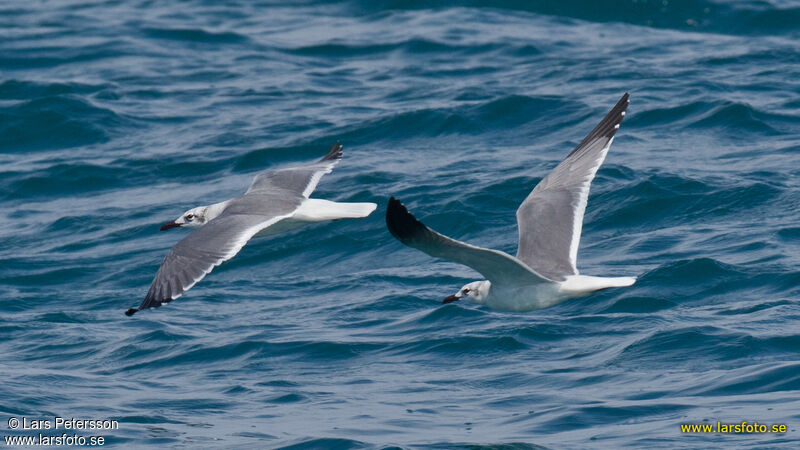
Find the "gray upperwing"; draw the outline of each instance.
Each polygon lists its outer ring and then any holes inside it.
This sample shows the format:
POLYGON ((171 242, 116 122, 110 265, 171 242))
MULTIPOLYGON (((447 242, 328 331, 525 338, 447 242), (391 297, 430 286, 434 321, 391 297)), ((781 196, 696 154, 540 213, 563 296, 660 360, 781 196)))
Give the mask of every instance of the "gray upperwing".
POLYGON ((254 191, 229 201, 220 217, 231 215, 254 215, 261 216, 265 220, 270 217, 292 213, 307 199, 297 192, 275 187, 277 188, 267 191, 254 191))
POLYGON ((198 282, 215 267, 236 255, 252 236, 263 229, 290 215, 290 213, 271 217, 259 215, 224 214, 209 222, 181 240, 171 249, 163 261, 144 299, 138 308, 130 308, 125 314, 131 315, 138 310, 159 306, 178 298, 198 282))
POLYGON ((516 212, 519 232, 519 244, 517 257, 540 274, 557 281, 563 281, 566 276, 578 274, 576 262, 584 214, 588 199, 590 185, 605 157, 629 103, 629 96, 627 92, 605 117, 573 151, 535 187, 516 212))
POLYGON ((422 251, 432 256, 454 261, 472 268, 494 283, 525 284, 536 284, 548 281, 523 263, 510 255, 503 252, 473 246, 447 237, 438 233, 424 225, 411 214, 407 210, 401 202, 392 197, 389 202, 386 215, 387 226, 392 235, 406 245, 422 251))
POLYGON ((334 167, 340 160, 342 156, 342 145, 338 142, 332 146, 327 155, 311 165, 275 170, 269 170, 259 173, 254 179, 246 194, 253 192, 264 190, 282 189, 294 192, 306 198, 313 192, 323 175, 331 172, 334 167))

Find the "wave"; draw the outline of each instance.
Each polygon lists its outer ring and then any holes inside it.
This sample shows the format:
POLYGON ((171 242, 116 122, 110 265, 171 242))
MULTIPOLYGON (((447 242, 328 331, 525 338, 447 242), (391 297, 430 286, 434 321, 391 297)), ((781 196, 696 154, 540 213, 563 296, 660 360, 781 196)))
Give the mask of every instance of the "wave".
MULTIPOLYGON (((48 45, 43 45, 27 48, 0 48, 0 69, 8 70, 45 69, 61 66, 88 64, 103 60, 117 59, 126 56, 130 48, 125 41, 112 38, 108 38, 99 43, 87 45, 58 46, 48 45)), ((62 41, 69 38, 64 36, 49 36, 41 36, 41 40, 54 41, 52 40, 62 41)))
POLYGON ((702 387, 689 389, 686 393, 691 395, 706 396, 751 395, 755 394, 788 392, 800 389, 800 363, 793 361, 777 364, 773 363, 762 365, 756 365, 734 370, 709 382, 705 383, 702 387))
POLYGON ((764 112, 748 104, 723 100, 713 102, 699 101, 683 104, 679 106, 638 111, 625 124, 629 126, 645 128, 654 126, 686 127, 717 130, 724 136, 747 136, 753 133, 770 136, 780 134, 779 128, 787 129, 800 123, 800 119, 796 116, 764 112))
MULTIPOLYGON (((0 107, 0 153, 17 153, 34 150, 63 149, 105 143, 113 137, 120 127, 129 124, 129 120, 119 115, 110 109, 101 107, 86 99, 72 94, 45 96, 0 107)), ((24 83, 21 87, 35 91, 40 89, 24 83)), ((57 85, 55 90, 65 90, 57 85)), ((7 89, 11 86, 4 83, 7 89)))
MULTIPOLYGON (((474 45, 438 42, 426 39, 409 39, 393 43, 379 44, 358 44, 330 43, 293 48, 284 50, 289 53, 305 56, 338 57, 347 57, 362 56, 399 51, 414 55, 445 52, 450 53, 462 53, 468 55, 489 52, 503 48, 498 44, 478 44, 474 45)), ((525 46, 520 52, 527 55, 534 54, 530 46, 525 46)))
MULTIPOLYGON (((247 364, 248 360, 260 361, 265 358, 276 357, 285 357, 290 354, 293 359, 306 360, 337 361, 356 357, 361 354, 375 348, 373 344, 361 343, 349 343, 317 341, 271 342, 256 340, 241 340, 231 344, 206 346, 194 346, 188 349, 182 348, 165 356, 160 356, 163 350, 154 358, 144 358, 149 360, 129 364, 125 363, 133 358, 128 353, 135 348, 119 352, 116 356, 124 366, 123 371, 147 371, 162 368, 174 368, 178 366, 191 366, 201 361, 208 365, 217 364, 230 364, 232 360, 237 360, 239 364, 247 364)), ((148 341, 148 346, 152 347, 156 342, 148 341)))
POLYGON ((108 88, 105 84, 97 85, 75 82, 45 82, 26 80, 21 80, 11 79, 0 83, 0 99, 11 100, 26 100, 59 96, 68 94, 85 95, 89 95, 108 88))
POLYGON ((725 180, 699 180, 682 176, 663 174, 640 174, 638 180, 628 182, 615 190, 596 194, 592 197, 590 205, 603 210, 602 216, 588 211, 587 229, 618 229, 622 227, 644 229, 663 228, 710 218, 717 220, 727 217, 750 214, 764 207, 781 196, 782 189, 772 184, 742 180, 731 181, 725 180))
POLYGON ((194 28, 164 28, 146 27, 141 30, 147 37, 159 39, 193 42, 208 44, 221 44, 246 43, 250 39, 245 35, 229 31, 209 31, 204 29, 194 28))
POLYGON ((350 439, 332 438, 314 438, 312 439, 303 439, 298 442, 280 447, 276 447, 276 450, 295 450, 318 449, 345 450, 356 450, 373 448, 373 446, 364 442, 350 439))
POLYGON ((469 0, 465 1, 437 0, 383 0, 375 2, 357 1, 351 2, 351 9, 365 10, 376 13, 387 10, 397 11, 452 8, 456 7, 519 11, 539 15, 601 23, 620 22, 649 27, 662 28, 691 32, 706 32, 743 35, 770 35, 780 33, 790 33, 796 29, 796 25, 800 20, 800 8, 795 5, 782 6, 769 2, 727 2, 712 0, 631 1, 625 3, 623 8, 616 0, 571 0, 556 2, 513 0, 469 0))
POLYGON ((458 135, 465 136, 484 135, 488 133, 498 134, 522 126, 545 130, 542 134, 547 134, 556 123, 562 123, 565 115, 568 119, 577 112, 577 106, 573 104, 563 104, 564 100, 550 97, 534 97, 522 95, 512 95, 487 101, 437 108, 429 108, 390 114, 343 129, 339 134, 343 140, 356 143, 368 142, 373 143, 379 142, 417 139, 423 137, 432 137, 458 135))

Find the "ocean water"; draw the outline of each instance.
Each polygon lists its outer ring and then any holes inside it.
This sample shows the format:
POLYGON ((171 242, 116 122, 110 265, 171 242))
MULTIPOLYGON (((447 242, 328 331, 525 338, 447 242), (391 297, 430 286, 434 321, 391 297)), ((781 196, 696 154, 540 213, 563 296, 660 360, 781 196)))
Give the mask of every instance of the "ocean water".
POLYGON ((800 6, 796 1, 767 0, 378 1, 343 2, 34 0, 0 3, 0 432, 5 436, 37 436, 41 430, 10 429, 7 419, 111 419, 120 422, 115 430, 78 430, 80 436, 104 436, 106 446, 125 448, 621 448, 798 447, 800 414, 800 6), (638 283, 529 313, 503 313, 468 304, 441 305, 441 299, 479 276, 468 268, 430 257, 395 241, 383 224, 386 200, 394 194, 432 228, 472 244, 516 252, 515 209, 535 185, 583 138, 625 91, 631 94, 631 107, 591 191, 577 265, 585 275, 638 276, 638 283), (318 185, 316 198, 377 202, 380 208, 368 218, 320 224, 252 242, 180 299, 128 319, 122 312, 141 301, 164 255, 187 231, 158 232, 158 226, 190 208, 242 194, 255 172, 320 158, 337 139, 346 147, 343 162, 318 185), (681 434, 680 423, 786 423, 784 434, 681 434))

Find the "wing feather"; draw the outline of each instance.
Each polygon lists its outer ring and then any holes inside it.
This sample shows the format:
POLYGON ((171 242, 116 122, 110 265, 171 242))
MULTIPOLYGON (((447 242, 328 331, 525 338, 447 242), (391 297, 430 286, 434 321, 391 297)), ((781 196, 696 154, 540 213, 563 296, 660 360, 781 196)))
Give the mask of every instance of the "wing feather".
POLYGON ((406 245, 415 248, 435 257, 451 260, 467 266, 477 271, 493 283, 519 284, 537 284, 549 281, 522 262, 512 256, 500 251, 487 249, 467 244, 442 235, 427 227, 413 216, 400 201, 392 197, 389 201, 386 216, 387 225, 392 235, 406 245))
POLYGON ((138 307, 129 309, 126 314, 130 316, 139 310, 160 306, 178 298, 190 289, 215 267, 235 256, 252 237, 260 231, 291 215, 291 213, 267 218, 263 216, 238 214, 223 215, 211 221, 184 238, 173 247, 164 259, 144 299, 138 307))
POLYGON ((519 245, 517 257, 539 273, 553 280, 562 281, 568 276, 578 274, 576 262, 584 215, 591 183, 597 171, 602 164, 629 103, 629 96, 626 92, 618 102, 605 117, 561 163, 537 185, 519 207, 516 214, 519 232, 519 245))
POLYGON ((325 156, 316 162, 309 165, 276 170, 267 170, 256 175, 246 194, 259 191, 268 191, 279 189, 291 191, 308 198, 315 188, 324 174, 330 173, 339 162, 342 156, 342 145, 337 141, 325 156))

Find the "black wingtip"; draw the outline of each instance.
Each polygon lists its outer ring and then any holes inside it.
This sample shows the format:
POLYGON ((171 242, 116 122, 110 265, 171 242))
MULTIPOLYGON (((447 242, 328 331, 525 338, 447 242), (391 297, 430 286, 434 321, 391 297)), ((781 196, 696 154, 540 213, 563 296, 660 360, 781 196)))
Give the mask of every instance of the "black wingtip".
POLYGON ((411 238, 425 228, 423 224, 413 216, 401 202, 395 198, 391 197, 388 204, 386 214, 386 224, 391 234, 401 241, 411 238))
POLYGON ((342 157, 342 151, 343 147, 338 140, 331 148, 327 154, 320 161, 326 161, 331 160, 338 159, 342 157))
POLYGON ((622 121, 625 116, 626 110, 630 103, 628 91, 626 92, 615 105, 600 122, 578 145, 567 157, 570 157, 576 154, 580 154, 582 149, 587 148, 587 144, 589 144, 600 138, 612 138, 617 131, 622 121))
POLYGON ((628 92, 625 92, 618 102, 617 103, 612 110, 619 109, 625 110, 630 102, 630 96, 628 92))
POLYGON ((138 310, 137 308, 131 308, 126 311, 125 310, 125 315, 130 317, 131 316, 135 314, 138 310))

